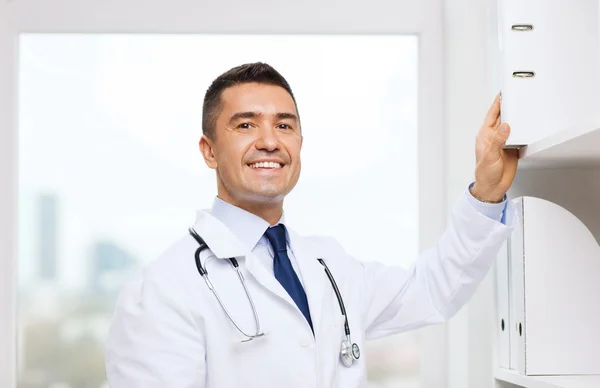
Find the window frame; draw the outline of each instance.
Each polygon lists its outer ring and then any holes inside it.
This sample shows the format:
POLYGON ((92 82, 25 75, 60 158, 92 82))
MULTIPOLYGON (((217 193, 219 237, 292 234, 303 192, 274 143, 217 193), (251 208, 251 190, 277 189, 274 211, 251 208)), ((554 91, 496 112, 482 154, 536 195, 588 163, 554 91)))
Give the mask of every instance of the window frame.
MULTIPOLYGON (((446 216, 443 113, 443 0, 382 0, 362 1, 308 0, 301 2, 278 2, 267 0, 219 2, 203 2, 191 0, 130 0, 126 1, 58 0, 39 1, 29 0, 2 0, 0 4, 0 116, 0 224, 0 342, 0 379, 7 388, 15 388, 17 376, 17 286, 18 156, 18 83, 19 33, 133 33, 166 34, 190 33, 209 34, 409 34, 419 36, 418 73, 418 143, 419 249, 423 251, 435 244, 444 227, 446 216), (225 15, 222 19, 214 15, 225 15)), ((444 324, 427 329, 421 339, 421 380, 423 387, 446 387, 446 332, 444 324), (436 374, 426 373, 432 370, 440 372, 436 374)))

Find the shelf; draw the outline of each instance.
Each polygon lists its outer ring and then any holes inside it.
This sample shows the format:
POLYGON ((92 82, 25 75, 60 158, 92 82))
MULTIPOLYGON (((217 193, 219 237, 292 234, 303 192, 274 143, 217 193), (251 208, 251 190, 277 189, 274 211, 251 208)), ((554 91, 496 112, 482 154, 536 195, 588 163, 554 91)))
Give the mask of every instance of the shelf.
POLYGON ((600 167, 600 123, 593 126, 582 126, 562 131, 524 147, 520 148, 520 159, 519 163, 520 167, 532 168, 563 167, 600 167))
POLYGON ((527 376, 521 375, 510 370, 502 369, 496 369, 495 379, 506 382, 522 387, 529 388, 595 388, 600 387, 600 375, 591 375, 581 376, 577 375, 567 376, 527 376))

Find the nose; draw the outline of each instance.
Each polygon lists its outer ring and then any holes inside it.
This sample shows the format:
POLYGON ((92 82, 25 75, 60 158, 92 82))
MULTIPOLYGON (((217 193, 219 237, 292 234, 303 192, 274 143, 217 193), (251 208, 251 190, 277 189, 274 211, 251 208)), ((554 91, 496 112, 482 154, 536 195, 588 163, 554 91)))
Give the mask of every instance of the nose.
POLYGON ((263 150, 271 152, 277 150, 279 147, 279 140, 277 136, 277 132, 275 128, 269 127, 264 127, 260 129, 258 137, 255 143, 255 147, 259 150, 263 150))

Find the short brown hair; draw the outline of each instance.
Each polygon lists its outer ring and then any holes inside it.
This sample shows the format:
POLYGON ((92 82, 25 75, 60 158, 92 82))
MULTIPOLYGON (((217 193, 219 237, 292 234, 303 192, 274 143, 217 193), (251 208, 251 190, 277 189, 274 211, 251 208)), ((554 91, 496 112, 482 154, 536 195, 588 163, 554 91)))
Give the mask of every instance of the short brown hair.
POLYGON ((202 126, 203 134, 214 140, 216 133, 216 122, 222 108, 221 101, 222 92, 229 87, 247 83, 258 83, 279 86, 286 90, 292 98, 297 111, 298 110, 295 98, 289 85, 285 78, 276 70, 271 66, 265 63, 258 62, 241 65, 233 68, 222 74, 213 81, 207 90, 204 98, 203 107, 202 126))

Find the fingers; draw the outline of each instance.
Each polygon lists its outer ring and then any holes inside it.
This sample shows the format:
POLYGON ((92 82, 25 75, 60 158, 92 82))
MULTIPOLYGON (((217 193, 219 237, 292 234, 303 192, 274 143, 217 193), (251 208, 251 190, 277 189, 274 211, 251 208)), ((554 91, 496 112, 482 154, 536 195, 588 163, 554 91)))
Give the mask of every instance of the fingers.
POLYGON ((501 123, 501 119, 499 114, 495 122, 494 123, 493 129, 496 130, 500 124, 501 123))
POLYGON ((500 95, 498 94, 494 100, 493 104, 492 105, 489 109, 484 120, 484 126, 489 127, 494 127, 496 122, 500 120, 500 95))
POLYGON ((510 132, 510 126, 506 123, 502 123, 495 132, 488 150, 487 154, 490 159, 496 159, 500 157, 503 148, 509 136, 510 132))

